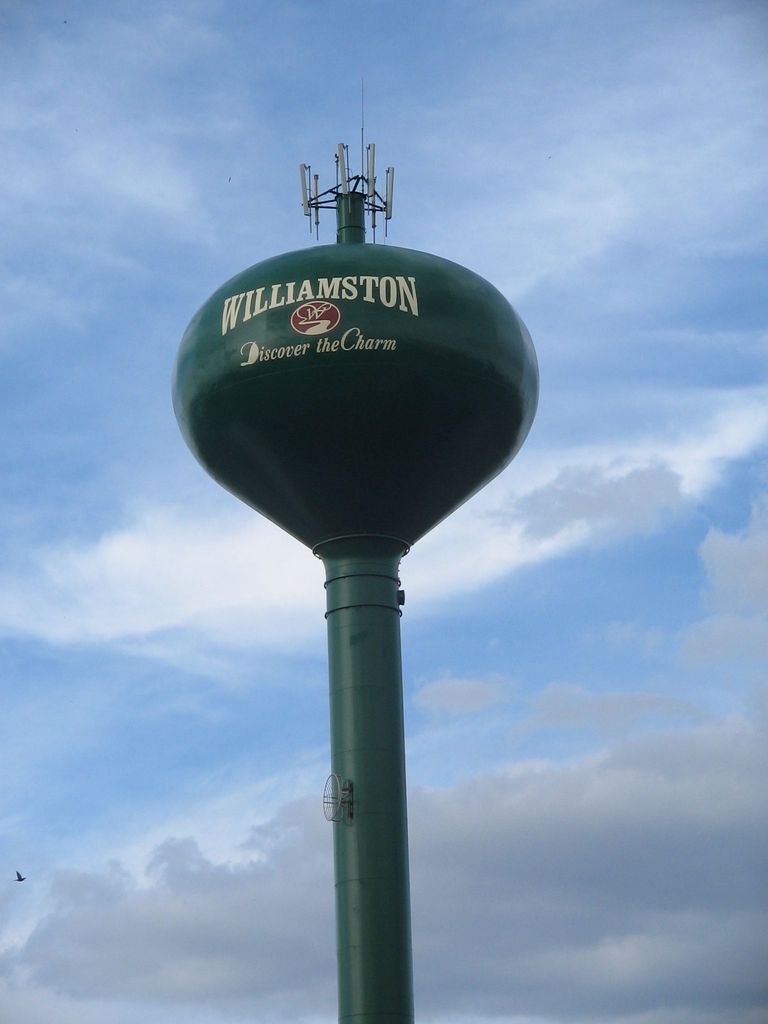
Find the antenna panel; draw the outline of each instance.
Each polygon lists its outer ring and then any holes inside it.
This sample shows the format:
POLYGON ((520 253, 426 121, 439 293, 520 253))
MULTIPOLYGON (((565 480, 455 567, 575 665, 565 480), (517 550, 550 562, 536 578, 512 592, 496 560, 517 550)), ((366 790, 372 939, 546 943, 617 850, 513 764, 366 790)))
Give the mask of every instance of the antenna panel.
POLYGON ((305 216, 310 216, 308 180, 309 170, 308 165, 301 163, 299 166, 300 174, 303 210, 305 216))
POLYGON ((349 190, 347 168, 344 143, 340 143, 338 146, 338 158, 340 178, 340 182, 343 194, 348 194, 349 190))
POLYGON ((372 199, 375 197, 375 143, 368 144, 367 159, 367 196, 372 199))

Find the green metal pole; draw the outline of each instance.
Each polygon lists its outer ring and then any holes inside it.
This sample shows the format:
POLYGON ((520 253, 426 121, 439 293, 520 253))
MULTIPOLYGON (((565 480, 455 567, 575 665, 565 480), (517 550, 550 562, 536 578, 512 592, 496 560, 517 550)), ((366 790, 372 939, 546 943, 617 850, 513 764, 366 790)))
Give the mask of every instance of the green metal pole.
POLYGON ((336 202, 337 228, 337 244, 365 243, 365 222, 364 195, 358 191, 338 194, 336 202))
POLYGON ((390 537, 347 537, 321 544, 316 551, 325 564, 329 658, 332 770, 351 786, 351 805, 334 826, 339 1022, 355 1020, 355 1024, 413 1024, 412 964, 400 633, 400 601, 398 565, 408 546, 390 537))

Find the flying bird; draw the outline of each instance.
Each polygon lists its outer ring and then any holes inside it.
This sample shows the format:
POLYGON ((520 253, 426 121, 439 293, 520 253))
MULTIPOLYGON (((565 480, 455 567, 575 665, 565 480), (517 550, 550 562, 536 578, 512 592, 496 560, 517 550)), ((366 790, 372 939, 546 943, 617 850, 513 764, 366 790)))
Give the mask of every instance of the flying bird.
POLYGON ((17 869, 16 873, 16 877, 15 881, 18 882, 23 882, 26 878, 26 876, 22 876, 20 872, 17 869))

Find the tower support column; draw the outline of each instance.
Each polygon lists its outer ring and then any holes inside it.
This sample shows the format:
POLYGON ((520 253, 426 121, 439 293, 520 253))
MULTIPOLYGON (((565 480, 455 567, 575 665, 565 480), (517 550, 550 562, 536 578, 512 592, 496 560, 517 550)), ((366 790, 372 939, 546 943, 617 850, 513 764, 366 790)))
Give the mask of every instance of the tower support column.
POLYGON ((335 873, 339 1021, 357 1024, 410 1024, 414 1022, 400 630, 399 563, 408 546, 387 536, 345 537, 321 544, 315 551, 325 564, 329 659, 332 769, 350 789, 350 801, 333 825, 335 873))
POLYGON ((352 244, 365 242, 365 210, 363 194, 358 192, 339 193, 336 202, 337 228, 337 244, 352 244))

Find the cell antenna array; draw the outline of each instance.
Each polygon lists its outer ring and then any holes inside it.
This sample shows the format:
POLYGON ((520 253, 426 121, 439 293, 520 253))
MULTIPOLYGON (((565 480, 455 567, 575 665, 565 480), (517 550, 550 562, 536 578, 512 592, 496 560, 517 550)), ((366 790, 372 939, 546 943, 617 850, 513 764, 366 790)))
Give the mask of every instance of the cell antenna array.
POLYGON ((312 174, 310 165, 303 163, 299 164, 303 214, 310 219, 310 233, 314 227, 317 238, 319 235, 319 210, 324 209, 338 209, 339 196, 359 196, 362 200, 363 209, 370 217, 374 242, 377 224, 377 214, 383 214, 385 223, 385 237, 387 232, 387 223, 392 217, 394 177, 394 167, 390 166, 386 168, 384 195, 376 190, 375 143, 369 143, 366 148, 366 173, 353 174, 350 169, 349 148, 345 143, 339 143, 335 157, 336 169, 336 184, 322 192, 319 191, 319 174, 312 174))

